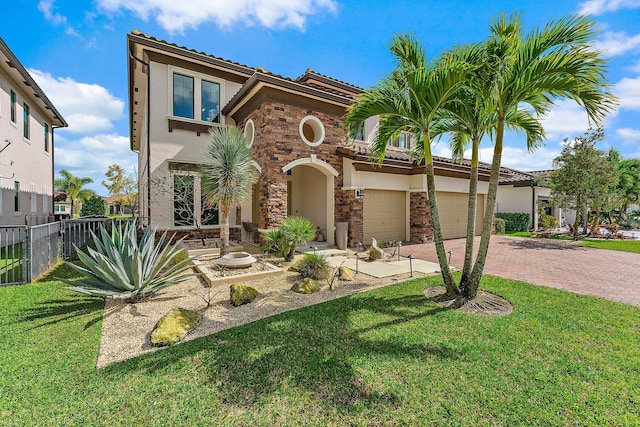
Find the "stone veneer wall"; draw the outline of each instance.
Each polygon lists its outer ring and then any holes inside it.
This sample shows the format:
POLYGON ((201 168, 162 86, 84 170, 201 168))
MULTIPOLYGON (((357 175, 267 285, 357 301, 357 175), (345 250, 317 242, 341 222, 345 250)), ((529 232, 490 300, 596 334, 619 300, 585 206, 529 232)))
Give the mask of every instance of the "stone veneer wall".
POLYGON ((412 192, 410 195, 410 241, 413 243, 424 243, 433 239, 433 231, 431 222, 430 209, 426 192, 412 192))
POLYGON ((255 131, 252 158, 263 168, 258 183, 260 212, 258 226, 262 228, 275 228, 287 217, 287 174, 281 171, 284 166, 297 159, 308 158, 314 153, 318 159, 329 164, 340 173, 334 179, 334 195, 335 199, 334 222, 349 221, 349 246, 362 239, 362 202, 355 200, 354 190, 343 191, 343 162, 341 157, 336 154, 336 149, 344 140, 342 116, 343 112, 333 112, 313 110, 296 105, 288 104, 267 98, 238 125, 241 130, 248 119, 253 119, 255 131), (321 121, 325 129, 325 138, 323 143, 315 147, 307 145, 299 135, 299 122, 308 115, 313 115, 321 121))

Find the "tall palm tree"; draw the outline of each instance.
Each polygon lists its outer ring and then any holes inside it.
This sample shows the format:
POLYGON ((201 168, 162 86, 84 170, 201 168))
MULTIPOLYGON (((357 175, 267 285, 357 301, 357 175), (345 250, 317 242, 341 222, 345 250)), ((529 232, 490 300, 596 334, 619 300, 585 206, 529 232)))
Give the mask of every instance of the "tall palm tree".
MULTIPOLYGON (((479 95, 489 93, 492 70, 485 66, 482 45, 476 44, 464 47, 458 47, 445 55, 455 55, 459 60, 473 65, 473 73, 469 75, 464 85, 456 94, 456 102, 449 104, 441 113, 441 118, 432 129, 432 135, 438 138, 445 134, 449 134, 453 160, 461 162, 467 149, 471 144, 471 154, 465 254, 460 286, 461 294, 466 294, 472 266, 476 221, 479 156, 479 147, 483 138, 494 133, 497 126, 497 116, 489 97, 483 97, 479 95)), ((527 145, 531 151, 545 139, 544 130, 540 123, 529 110, 521 108, 510 112, 505 118, 506 127, 525 133, 527 140, 527 145)), ((416 146, 418 155, 423 151, 420 142, 416 146)))
POLYGON ((204 164, 201 168, 201 178, 202 194, 210 204, 218 204, 220 212, 220 218, 221 256, 228 254, 229 238, 229 212, 232 206, 238 206, 251 195, 251 189, 257 178, 256 169, 252 163, 251 152, 244 135, 235 126, 228 126, 224 128, 211 128, 210 137, 204 152, 204 164))
POLYGON ((513 114, 524 107, 542 117, 550 111, 557 99, 572 99, 584 108, 590 120, 597 124, 601 123, 606 114, 615 108, 616 99, 608 90, 610 86, 606 79, 606 62, 601 52, 592 49, 596 32, 596 23, 588 16, 569 16, 550 22, 543 28, 524 34, 519 16, 515 13, 508 18, 504 14, 490 24, 490 37, 484 42, 485 64, 493 73, 489 90, 478 95, 490 100, 497 117, 494 145, 494 151, 482 235, 475 264, 471 273, 464 297, 468 300, 475 298, 486 260, 490 238, 496 199, 503 146, 505 127, 509 114, 513 114))
POLYGON ((74 208, 76 200, 85 200, 90 197, 95 196, 95 192, 91 190, 83 188, 85 184, 93 183, 93 179, 86 177, 77 177, 64 169, 60 171, 61 178, 55 179, 54 181, 54 185, 57 191, 65 192, 67 197, 71 203, 71 218, 74 218, 74 208))
POLYGON ((437 254, 444 282, 449 296, 454 297, 460 293, 449 267, 443 242, 436 199, 434 169, 433 164, 431 128, 436 122, 442 109, 455 100, 454 95, 464 82, 467 72, 465 65, 451 57, 436 63, 427 63, 423 49, 414 37, 409 35, 396 35, 392 40, 390 49, 397 63, 395 71, 375 87, 358 96, 346 113, 345 124, 349 137, 354 138, 358 135, 362 123, 371 116, 379 116, 378 132, 372 143, 372 155, 382 162, 384 158, 388 141, 402 131, 412 133, 418 141, 423 141, 421 158, 424 159, 427 182, 427 190, 437 254))

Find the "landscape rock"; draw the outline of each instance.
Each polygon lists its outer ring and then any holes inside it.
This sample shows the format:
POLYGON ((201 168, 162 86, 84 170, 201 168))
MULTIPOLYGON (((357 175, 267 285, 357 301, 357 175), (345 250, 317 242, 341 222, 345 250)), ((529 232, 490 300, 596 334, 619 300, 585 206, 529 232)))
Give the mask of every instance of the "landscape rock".
POLYGON ((339 277, 341 280, 348 281, 352 281, 354 278, 354 272, 350 268, 345 266, 341 266, 339 269, 339 277))
POLYGON ((230 296, 231 302, 234 306, 238 307, 238 306, 252 302, 258 294, 257 290, 247 285, 239 284, 235 284, 230 286, 230 296))
POLYGON ((197 313, 193 311, 184 309, 178 307, 174 307, 157 322, 151 334, 151 344, 155 346, 169 346, 181 341, 193 330, 200 324, 201 316, 197 313))
POLYGON ((306 278, 301 282, 295 283, 291 289, 295 292, 305 294, 309 294, 314 293, 320 291, 320 285, 314 280, 310 278, 306 278))

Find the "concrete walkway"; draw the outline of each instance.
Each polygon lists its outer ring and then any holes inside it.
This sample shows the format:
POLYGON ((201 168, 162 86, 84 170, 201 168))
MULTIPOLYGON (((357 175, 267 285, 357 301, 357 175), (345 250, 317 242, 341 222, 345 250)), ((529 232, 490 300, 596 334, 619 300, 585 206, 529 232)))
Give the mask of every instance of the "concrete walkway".
MULTIPOLYGON (((538 239, 492 236, 484 273, 503 277, 599 297, 640 307, 640 254, 578 247, 571 242, 562 242, 538 239)), ((412 255, 417 258, 437 263, 434 243, 402 246, 402 256, 412 255)), ((445 249, 451 252, 451 265, 461 268, 463 264, 465 240, 461 239, 445 240, 445 249)), ((476 251, 479 243, 479 236, 475 244, 476 251)))

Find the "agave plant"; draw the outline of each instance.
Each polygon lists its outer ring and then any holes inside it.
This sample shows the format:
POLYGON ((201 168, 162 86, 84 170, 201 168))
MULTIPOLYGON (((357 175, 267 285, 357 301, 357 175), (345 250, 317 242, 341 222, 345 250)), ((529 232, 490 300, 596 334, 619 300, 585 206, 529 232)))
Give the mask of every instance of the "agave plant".
POLYGON ((136 222, 134 221, 124 226, 114 226, 110 233, 101 225, 99 232, 100 238, 92 232, 92 236, 96 249, 88 248, 86 254, 76 247, 77 254, 84 267, 67 262, 70 267, 85 276, 79 280, 72 281, 64 279, 58 279, 72 286, 67 289, 95 296, 110 296, 114 298, 133 300, 152 294, 162 288, 176 283, 192 274, 179 274, 191 268, 191 258, 182 256, 183 249, 176 244, 172 244, 173 236, 166 242, 166 231, 156 244, 154 241, 155 231, 147 228, 138 244, 136 229, 136 222))

